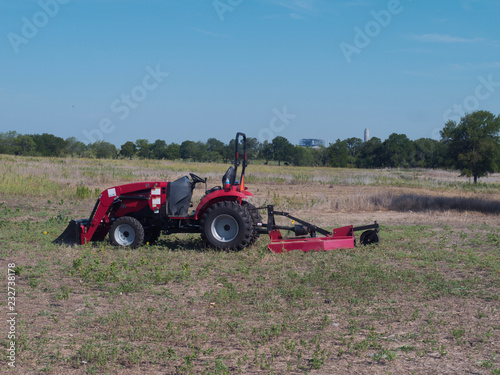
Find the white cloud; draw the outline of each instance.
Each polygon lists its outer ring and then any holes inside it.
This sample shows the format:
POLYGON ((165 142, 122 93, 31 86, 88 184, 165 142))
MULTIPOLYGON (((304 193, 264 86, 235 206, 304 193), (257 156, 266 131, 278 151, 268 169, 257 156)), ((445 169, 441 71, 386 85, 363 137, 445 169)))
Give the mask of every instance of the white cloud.
POLYGON ((294 13, 293 12, 289 14, 290 18, 295 19, 301 19, 303 18, 300 14, 294 13))
POLYGON ((399 50, 402 52, 409 53, 431 53, 435 52, 434 50, 425 48, 404 48, 399 50))
POLYGON ((431 75, 431 74, 427 72, 417 71, 403 71, 404 74, 412 76, 421 77, 430 77, 431 75))
POLYGON ((370 5, 370 2, 366 0, 348 0, 338 1, 316 0, 260 0, 262 3, 284 9, 287 13, 279 14, 271 14, 265 15, 261 18, 266 18, 270 19, 277 18, 281 18, 285 17, 297 20, 303 19, 313 15, 337 14, 339 8, 358 7, 365 7, 370 5))
POLYGON ((314 14, 318 14, 324 12, 328 12, 328 10, 332 4, 323 0, 260 0, 266 4, 279 7, 285 9, 287 13, 279 15, 267 15, 263 18, 280 18, 284 16, 294 19, 302 19, 307 16, 314 14))
POLYGON ((367 1, 363 0, 350 0, 352 1, 335 2, 335 6, 340 7, 354 7, 367 6, 371 4, 367 1))
POLYGON ((480 42, 485 40, 481 38, 468 38, 456 37, 445 34, 422 34, 420 35, 412 35, 411 39, 422 42, 445 43, 467 43, 480 42))
POLYGON ((460 3, 463 9, 467 11, 471 11, 474 10, 474 5, 478 3, 478 0, 460 0, 460 3))
POLYGON ((463 71, 477 70, 486 69, 499 69, 500 67, 500 62, 488 62, 486 63, 471 63, 453 64, 452 67, 453 69, 463 71))
POLYGON ((294 0, 290 1, 276 0, 262 0, 263 2, 267 4, 281 7, 294 12, 301 12, 305 10, 310 10, 313 8, 314 4, 313 4, 315 0, 294 0))
POLYGON ((276 4, 282 7, 290 9, 295 12, 306 11, 308 12, 313 10, 317 4, 317 0, 295 0, 293 1, 277 1, 276 4))
POLYGON ((230 36, 226 34, 215 33, 204 29, 196 28, 191 28, 192 30, 203 34, 206 35, 217 38, 230 38, 230 36))

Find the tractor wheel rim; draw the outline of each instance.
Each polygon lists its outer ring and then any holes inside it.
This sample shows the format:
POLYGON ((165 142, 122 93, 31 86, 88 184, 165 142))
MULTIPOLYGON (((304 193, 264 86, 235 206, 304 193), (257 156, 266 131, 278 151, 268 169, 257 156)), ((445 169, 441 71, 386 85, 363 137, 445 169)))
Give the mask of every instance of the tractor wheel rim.
POLYGON ((226 243, 231 241, 235 239, 239 231, 239 227, 238 223, 235 218, 229 215, 220 215, 212 222, 211 229, 212 234, 214 238, 218 241, 226 243))
POLYGON ((131 225, 127 224, 123 224, 118 226, 115 230, 115 238, 117 243, 122 246, 128 246, 132 244, 134 242, 135 238, 135 232, 131 225))

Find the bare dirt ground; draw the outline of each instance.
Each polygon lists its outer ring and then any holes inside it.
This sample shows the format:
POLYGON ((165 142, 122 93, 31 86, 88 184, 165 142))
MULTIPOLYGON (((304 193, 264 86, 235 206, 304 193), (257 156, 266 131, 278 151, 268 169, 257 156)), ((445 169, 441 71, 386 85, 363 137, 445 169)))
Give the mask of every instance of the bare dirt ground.
MULTIPOLYGON (((24 268, 17 277, 17 368, 9 369, 5 355, 0 356, 0 373, 23 374, 138 374, 483 374, 500 374, 499 253, 499 214, 484 213, 479 210, 437 210, 424 205, 411 210, 391 209, 380 204, 400 195, 455 198, 458 208, 464 199, 492 202, 500 202, 500 192, 483 192, 429 187, 344 185, 317 183, 296 184, 258 182, 247 185, 256 196, 252 201, 257 206, 269 204, 326 228, 351 224, 360 225, 377 221, 382 225, 380 246, 333 252, 273 254, 266 249, 267 240, 263 235, 256 245, 239 253, 217 252, 203 248, 197 236, 174 236, 162 239, 158 247, 146 247, 133 251, 118 249, 106 244, 81 247, 54 246, 50 242, 64 226, 67 218, 87 218, 94 204, 93 199, 61 201, 39 197, 28 199, 14 195, 0 195, 4 211, 0 237, 2 270, 12 261, 24 268)), ((6 346, 6 326, 2 324, 0 337, 6 346)), ((197 202, 204 192, 199 188, 192 201, 197 202)), ((5 297, 0 306, 6 311, 5 297)))

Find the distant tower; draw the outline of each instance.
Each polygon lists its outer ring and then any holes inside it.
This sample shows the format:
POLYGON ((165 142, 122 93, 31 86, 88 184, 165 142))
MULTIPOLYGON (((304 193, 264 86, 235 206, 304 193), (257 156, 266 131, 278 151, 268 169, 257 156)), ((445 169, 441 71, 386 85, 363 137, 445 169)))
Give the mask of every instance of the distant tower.
POLYGON ((364 142, 368 142, 370 140, 369 129, 366 128, 364 131, 364 142))

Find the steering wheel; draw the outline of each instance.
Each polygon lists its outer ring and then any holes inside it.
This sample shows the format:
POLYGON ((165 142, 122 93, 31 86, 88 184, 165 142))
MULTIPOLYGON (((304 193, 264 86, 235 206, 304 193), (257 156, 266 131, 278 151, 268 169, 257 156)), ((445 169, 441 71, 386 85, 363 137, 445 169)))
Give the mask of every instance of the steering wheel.
POLYGON ((205 183, 206 181, 200 177, 194 174, 195 173, 190 173, 190 175, 194 184, 199 183, 205 183))

